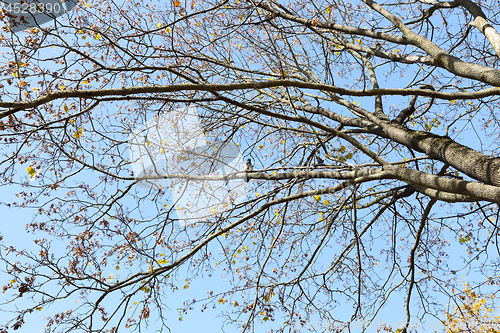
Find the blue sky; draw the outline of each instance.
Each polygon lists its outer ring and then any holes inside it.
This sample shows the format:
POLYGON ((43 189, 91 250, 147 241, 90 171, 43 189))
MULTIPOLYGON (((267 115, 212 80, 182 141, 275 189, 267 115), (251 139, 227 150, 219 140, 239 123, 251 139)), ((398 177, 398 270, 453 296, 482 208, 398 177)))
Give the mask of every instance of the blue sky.
MULTIPOLYGON (((183 321, 178 320, 180 316, 178 309, 182 307, 183 301, 195 298, 200 300, 206 296, 207 290, 211 290, 215 293, 225 290, 228 286, 230 279, 219 278, 225 273, 221 267, 213 272, 212 278, 207 276, 190 279, 189 273, 181 271, 173 283, 179 286, 179 290, 172 293, 164 310, 164 316, 173 332, 221 332, 221 325, 225 318, 219 316, 221 308, 231 309, 231 302, 218 306, 214 311, 210 306, 202 313, 197 306, 187 314, 181 314, 183 321)), ((0 208, 0 213, 3 217, 1 230, 5 243, 16 243, 36 252, 36 248, 31 244, 34 236, 26 232, 25 225, 38 216, 38 208, 10 208, 2 204, 0 208)), ((47 315, 73 305, 79 299, 75 296, 50 308, 42 309, 31 314, 26 318, 26 322, 18 332, 37 332, 43 330, 43 318, 47 315)), ((376 322, 390 322, 394 327, 405 320, 404 301, 404 294, 399 295, 396 293, 378 315, 376 322)), ((444 231, 451 243, 447 251, 453 254, 447 261, 448 266, 458 269, 462 266, 459 257, 468 257, 466 248, 458 243, 452 234, 444 231)), ((1 186, 0 191, 0 196, 2 203, 15 201, 15 193, 24 189, 19 186, 1 186)), ((109 265, 107 274, 111 278, 118 278, 122 279, 128 274, 132 274, 137 267, 132 266, 128 272, 124 268, 115 271, 114 265, 109 265)), ((459 138, 473 148, 480 148, 480 140, 469 131, 464 131, 459 138)), ((348 321, 352 311, 351 307, 344 306, 343 300, 339 298, 338 315, 348 321)), ((476 272, 472 271, 460 271, 457 275, 458 282, 474 280, 476 272)), ((271 321, 263 322, 259 319, 253 331, 258 332, 278 326, 271 321)), ((324 329, 326 325, 319 317, 313 321, 301 329, 305 331, 309 327, 324 329)), ((450 208, 436 205, 433 211, 436 219, 445 214, 450 208)), ((435 321, 429 320, 421 324, 424 332, 435 327, 435 321)), ((21 178, 28 177, 26 170, 27 165, 18 166, 21 178)), ((383 250, 386 244, 374 242, 373 247, 374 251, 383 250)), ((355 322, 351 327, 353 332, 361 331, 361 322, 355 322)), ((7 311, 15 306, 13 303, 2 306, 2 310, 7 311)), ((154 331, 157 327, 153 319, 150 326, 146 331, 154 331)), ((395 86, 406 84, 405 79, 391 83, 395 86)), ((462 120, 459 125, 466 127, 475 125, 462 120)), ((356 100, 364 105, 372 102, 367 99, 361 99, 356 100)), ((444 305, 448 300, 442 296, 436 300, 444 305)), ((211 249, 215 252, 221 250, 216 242, 211 249)), ((65 244, 62 242, 58 243, 56 238, 53 244, 56 248, 65 244)), ((323 265, 329 265, 329 259, 325 253, 323 265)), ((118 300, 111 297, 106 302, 111 305, 118 300)), ((376 324, 366 330, 371 333, 376 331, 376 324)), ((265 165, 264 160, 256 160, 256 166, 265 165)), ((408 98, 400 98, 401 105, 406 105, 408 98)), ((28 304, 30 297, 27 293, 22 300, 28 304)), ((136 300, 140 302, 145 295, 139 293, 136 300)), ((250 182, 251 188, 250 192, 254 191, 255 182, 250 182)), ((439 112, 446 112, 446 106, 442 106, 439 112)), ((82 181, 86 177, 93 177, 89 174, 83 174, 82 181)), ((373 272, 382 274, 382 270, 373 269, 373 272)), ((281 319, 278 313, 275 319, 278 323, 281 319)), ((443 134, 443 128, 439 128, 437 133, 443 134)), ((0 274, 0 279, 4 276, 6 281, 9 277, 0 274)), ((12 295, 12 291, 7 291, 6 296, 12 295)), ((231 326, 226 332, 233 332, 231 326)), ((343 281, 337 281, 340 287, 343 281)), ((5 316, 0 312, 0 319, 5 316)), ((394 283, 400 281, 395 277, 394 283)), ((398 102, 394 98, 390 102, 398 102)), ((335 247, 332 252, 339 251, 335 247)))

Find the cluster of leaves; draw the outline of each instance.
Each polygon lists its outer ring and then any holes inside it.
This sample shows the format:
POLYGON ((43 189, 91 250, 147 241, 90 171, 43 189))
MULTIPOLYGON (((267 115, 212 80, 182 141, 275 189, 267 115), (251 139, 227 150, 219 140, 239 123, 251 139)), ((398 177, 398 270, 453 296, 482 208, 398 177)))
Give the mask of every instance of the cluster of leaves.
POLYGON ((466 331, 481 333, 496 333, 500 332, 500 314, 497 308, 491 307, 491 300, 496 298, 495 294, 485 295, 474 292, 470 285, 466 284, 465 289, 461 295, 459 295, 457 303, 452 304, 452 311, 448 312, 444 322, 444 326, 446 333, 456 333, 466 331))

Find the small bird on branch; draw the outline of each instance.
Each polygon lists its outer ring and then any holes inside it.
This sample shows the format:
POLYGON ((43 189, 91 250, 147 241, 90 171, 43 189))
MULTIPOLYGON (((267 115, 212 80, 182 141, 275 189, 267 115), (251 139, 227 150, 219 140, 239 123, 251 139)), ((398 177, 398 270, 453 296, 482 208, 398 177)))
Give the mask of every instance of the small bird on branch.
MULTIPOLYGON (((244 167, 244 171, 248 173, 248 172, 252 172, 253 171, 253 167, 250 157, 246 162, 244 167)), ((249 180, 247 177, 247 182, 248 184, 249 180)))

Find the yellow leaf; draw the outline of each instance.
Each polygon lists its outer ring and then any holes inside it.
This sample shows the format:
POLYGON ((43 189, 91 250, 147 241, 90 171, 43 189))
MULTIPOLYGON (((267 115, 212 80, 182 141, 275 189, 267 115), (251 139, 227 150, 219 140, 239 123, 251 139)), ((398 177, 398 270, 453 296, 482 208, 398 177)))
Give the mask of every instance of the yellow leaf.
POLYGON ((83 83, 81 84, 88 85, 89 83, 89 81, 85 80, 81 82, 83 83))
POLYGON ((15 280, 11 280, 10 283, 15 283, 16 281, 15 280))
POLYGON ((90 5, 87 3, 85 3, 86 6, 90 8, 90 5))
POLYGON ((37 312, 38 311, 40 311, 44 308, 42 307, 36 307, 37 312))
POLYGON ((329 201, 328 200, 324 200, 324 204, 327 205, 329 204, 329 201))
MULTIPOLYGON (((30 167, 25 170, 27 170, 30 177, 33 178, 36 174, 36 170, 30 166, 30 167)), ((15 282, 14 279, 13 281, 15 282)), ((12 280, 11 282, 13 283, 12 280)))
POLYGON ((81 138, 83 135, 84 131, 83 127, 79 127, 77 131, 72 135, 77 139, 81 138))
POLYGON ((169 27, 168 27, 165 29, 167 33, 170 33, 171 32, 171 28, 169 27))
POLYGON ((38 92, 40 89, 36 87, 35 87, 31 89, 35 92, 38 92))
POLYGON ((95 37, 96 40, 99 40, 101 37, 102 36, 98 33, 95 37))
POLYGON ((157 26, 158 27, 160 28, 161 27, 161 23, 158 23, 157 26))
POLYGON ((321 200, 321 196, 320 195, 316 195, 314 198, 315 200, 319 202, 321 200))

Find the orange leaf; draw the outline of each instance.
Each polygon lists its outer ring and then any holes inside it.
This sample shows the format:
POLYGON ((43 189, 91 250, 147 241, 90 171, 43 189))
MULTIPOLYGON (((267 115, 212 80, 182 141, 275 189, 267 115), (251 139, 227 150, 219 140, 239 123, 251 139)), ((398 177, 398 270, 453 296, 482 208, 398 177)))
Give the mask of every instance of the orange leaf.
POLYGON ((180 6, 180 2, 176 0, 174 0, 174 6, 176 7, 180 6))

